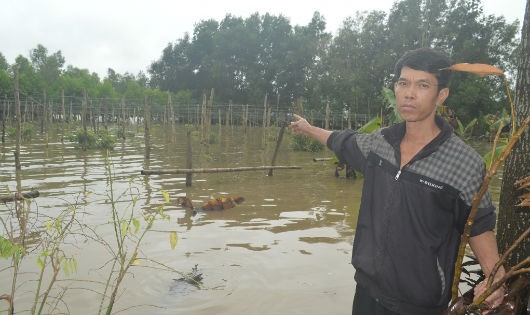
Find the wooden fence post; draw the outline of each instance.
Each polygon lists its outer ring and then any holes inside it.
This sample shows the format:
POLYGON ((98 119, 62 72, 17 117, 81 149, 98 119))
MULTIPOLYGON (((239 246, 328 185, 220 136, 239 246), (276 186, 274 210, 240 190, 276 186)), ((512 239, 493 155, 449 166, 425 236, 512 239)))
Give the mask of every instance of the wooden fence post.
MULTIPOLYGON (((191 169, 192 169, 192 153, 191 134, 191 130, 187 130, 186 137, 187 135, 187 143, 186 162, 186 168, 191 169)), ((192 173, 190 172, 191 173, 186 173, 186 187, 191 187, 192 185, 192 173)))
POLYGON ((84 97, 82 102, 81 115, 81 122, 83 130, 82 151, 86 151, 88 147, 88 134, 86 118, 87 112, 88 95, 86 90, 85 88, 83 89, 84 97))
POLYGON ((325 127, 326 128, 324 129, 329 130, 330 126, 329 122, 330 116, 330 108, 329 99, 326 106, 325 127))
MULTIPOLYGON (((283 136, 286 125, 287 124, 282 124, 279 131, 278 137, 273 155, 271 163, 271 166, 275 166, 275 163, 277 155, 283 136)), ((273 176, 273 170, 271 167, 268 172, 268 176, 273 176)))
MULTIPOLYGON (((20 155, 21 130, 20 104, 19 93, 19 73, 18 66, 15 70, 14 86, 15 100, 16 122, 16 138, 15 161, 15 168, 17 172, 21 170, 20 155)), ((17 187, 17 192, 21 191, 20 187, 17 187)))
POLYGON ((66 117, 65 106, 65 102, 64 89, 61 89, 61 125, 62 129, 61 134, 61 143, 64 143, 65 126, 66 117))
POLYGON ((267 116, 268 108, 267 110, 268 104, 268 93, 266 93, 264 99, 263 108, 263 113, 262 124, 263 128, 266 128, 267 126, 267 116))
POLYGON ((2 133, 1 140, 2 138, 2 143, 5 143, 6 125, 6 115, 7 99, 7 95, 5 95, 4 98, 2 116, 2 133))
POLYGON ((144 129, 145 147, 146 151, 145 152, 145 158, 148 160, 150 157, 150 137, 151 115, 151 97, 149 96, 145 96, 144 101, 145 99, 145 104, 144 125, 144 129))

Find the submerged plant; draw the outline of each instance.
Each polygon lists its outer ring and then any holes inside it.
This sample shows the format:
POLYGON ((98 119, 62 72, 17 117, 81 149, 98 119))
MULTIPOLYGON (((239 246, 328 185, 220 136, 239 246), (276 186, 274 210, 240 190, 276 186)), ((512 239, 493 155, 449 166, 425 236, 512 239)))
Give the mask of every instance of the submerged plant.
POLYGON ((313 139, 300 135, 293 135, 291 141, 291 148, 295 151, 317 152, 323 151, 324 149, 324 145, 313 139))
MULTIPOLYGON (((30 123, 26 122, 22 124, 21 129, 21 139, 23 142, 27 142, 31 141, 32 138, 34 133, 33 125, 30 123)), ((14 127, 11 127, 7 128, 7 133, 8 137, 14 139, 16 136, 16 128, 14 127)))
POLYGON ((76 143, 78 147, 83 147, 85 144, 87 149, 103 149, 110 150, 114 149, 117 139, 117 137, 109 134, 106 130, 100 130, 97 132, 87 131, 86 135, 82 129, 77 129, 73 134, 69 135, 68 139, 72 142, 76 143))
MULTIPOLYGON (((114 179, 111 164, 107 155, 106 161, 107 183, 108 187, 107 191, 111 206, 112 216, 111 222, 114 232, 114 240, 108 241, 95 233, 100 243, 104 244, 113 255, 112 259, 112 266, 107 278, 98 314, 102 314, 104 308, 107 315, 111 314, 117 298, 119 289, 130 268, 138 264, 140 246, 148 231, 152 229, 154 222, 158 219, 169 219, 168 215, 163 212, 163 205, 157 207, 156 212, 148 212, 138 211, 137 204, 139 197, 136 189, 132 186, 120 195, 115 195, 115 191, 113 183, 114 179), (119 209, 118 206, 124 198, 129 199, 130 205, 124 209, 119 209)), ((170 243, 172 248, 175 248, 177 239, 176 232, 170 231, 170 243)), ((166 203, 169 202, 169 194, 162 192, 166 203)))

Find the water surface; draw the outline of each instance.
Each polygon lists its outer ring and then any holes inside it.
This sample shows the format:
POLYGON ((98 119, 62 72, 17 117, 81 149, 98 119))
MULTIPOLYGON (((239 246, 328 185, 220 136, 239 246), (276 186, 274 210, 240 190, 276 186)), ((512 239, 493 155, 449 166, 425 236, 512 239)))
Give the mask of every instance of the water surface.
MULTIPOLYGON (((166 128, 156 127, 152 129, 150 158, 146 160, 143 133, 135 132, 124 141, 118 143, 107 160, 105 152, 98 150, 81 151, 68 142, 61 143, 58 136, 38 135, 21 147, 21 183, 24 191, 37 190, 41 193, 32 205, 32 230, 42 230, 46 221, 75 205, 79 224, 89 226, 108 242, 113 242, 114 230, 110 222, 112 213, 109 192, 111 183, 119 211, 125 212, 131 208, 131 198, 122 194, 131 186, 135 192, 137 213, 151 213, 161 206, 170 219, 157 221, 142 243, 139 259, 124 280, 114 312, 131 314, 350 314, 354 288, 354 270, 350 263, 351 247, 360 199, 362 179, 352 180, 334 176, 334 166, 329 162, 313 162, 313 157, 331 157, 331 152, 312 153, 294 152, 289 148, 289 135, 282 142, 275 165, 301 165, 301 170, 275 170, 273 176, 267 176, 267 171, 258 171, 206 174, 194 174, 192 187, 185 187, 185 175, 140 175, 141 169, 164 169, 185 168, 186 154, 185 127, 179 126, 175 135, 171 135, 166 128), (246 200, 235 208, 214 212, 199 211, 195 214, 176 203, 177 196, 188 196, 197 206, 216 196, 242 195, 246 200), (165 270, 161 265, 186 273, 196 267, 203 275, 202 290, 178 281, 179 274, 165 270), (177 231, 178 241, 175 249, 171 250, 168 231, 177 231), (162 190, 169 193, 171 201, 165 204, 162 190), (110 165, 111 176, 106 165, 110 165)), ((78 273, 60 276, 61 281, 55 285, 65 293, 57 307, 69 314, 97 314, 111 255, 109 248, 82 235, 71 235, 64 250, 78 261, 78 273)), ((270 165, 278 129, 270 129, 264 134, 262 128, 214 127, 215 140, 208 148, 200 144, 198 135, 193 138, 193 168, 255 166, 270 165)), ((24 261, 15 303, 18 312, 23 313, 31 306, 37 273, 36 253, 30 253, 24 261)), ((16 188, 13 153, 15 145, 11 139, 0 148, 0 195, 16 188)), ((0 263, 0 294, 10 292, 11 270, 2 270, 9 262, 3 259, 0 263)), ((0 205, 0 215, 6 218, 13 205, 0 205)), ((4 311, 7 305, 0 302, 0 311, 4 311)))

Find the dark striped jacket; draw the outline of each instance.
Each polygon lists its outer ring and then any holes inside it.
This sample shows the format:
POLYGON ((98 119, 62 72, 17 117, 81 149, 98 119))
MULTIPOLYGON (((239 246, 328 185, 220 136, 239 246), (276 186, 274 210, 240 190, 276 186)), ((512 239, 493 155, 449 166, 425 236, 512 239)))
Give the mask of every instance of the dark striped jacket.
MULTIPOLYGON (((352 263, 356 270, 355 281, 360 285, 368 289, 372 296, 390 310, 403 314, 438 314, 447 307, 450 297, 456 257, 461 234, 471 207, 472 199, 482 184, 485 173, 484 161, 478 153, 453 134, 452 129, 444 120, 437 116, 436 121, 441 130, 440 134, 417 154, 411 161, 400 170, 400 144, 405 132, 404 123, 381 129, 371 134, 363 134, 348 130, 332 133, 327 142, 328 147, 335 152, 340 161, 349 164, 364 175, 363 192, 352 253, 352 263)), ((489 192, 482 199, 472 230, 472 236, 494 229, 496 218, 489 192)))

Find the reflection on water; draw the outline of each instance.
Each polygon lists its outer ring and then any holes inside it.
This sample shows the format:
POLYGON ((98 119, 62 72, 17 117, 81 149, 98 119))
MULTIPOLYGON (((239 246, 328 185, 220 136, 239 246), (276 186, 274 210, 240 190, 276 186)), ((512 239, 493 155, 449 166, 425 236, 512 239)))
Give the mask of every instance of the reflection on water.
MULTIPOLYGON (((296 314, 349 313, 353 294, 353 269, 349 263, 362 179, 353 181, 334 177, 334 168, 327 162, 312 162, 314 156, 332 156, 329 152, 314 154, 291 151, 288 146, 288 137, 284 139, 275 165, 300 165, 302 170, 275 170, 273 177, 266 176, 267 171, 258 171, 193 175, 193 187, 185 187, 185 175, 141 176, 140 171, 145 168, 156 169, 185 168, 185 131, 182 126, 175 141, 161 129, 154 128, 149 162, 145 160, 143 135, 138 135, 118 144, 109 157, 113 178, 112 183, 119 209, 130 207, 130 198, 121 194, 132 186, 140 198, 138 204, 143 212, 152 212, 162 205, 171 219, 158 221, 144 241, 138 266, 133 266, 123 285, 115 311, 124 310, 124 314, 239 314, 296 314), (242 195, 246 200, 234 208, 222 211, 200 211, 195 213, 176 204, 177 196, 186 196, 199 205, 217 196, 242 195), (197 265, 204 277, 202 289, 179 286, 175 281, 181 275, 161 270, 159 263, 185 273, 197 265), (171 250, 167 231, 178 231, 177 248, 171 250), (170 194, 171 202, 165 205, 163 190, 170 194)), ((68 143, 54 142, 46 143, 43 137, 22 145, 22 186, 24 191, 37 190, 41 193, 32 206, 34 227, 43 226, 49 217, 56 216, 71 205, 77 205, 79 222, 95 227, 101 236, 111 243, 114 231, 110 224, 111 208, 105 153, 97 150, 81 152, 68 143)), ((264 136, 261 129, 224 127, 217 130, 216 142, 206 152, 194 138, 193 168, 257 166, 270 164, 275 144, 276 129, 264 136)), ((95 242, 77 236, 68 241, 67 251, 78 260, 79 270, 75 275, 61 277, 76 280, 62 282, 61 287, 68 283, 64 299, 72 314, 97 314, 102 286, 79 281, 104 282, 107 276, 105 264, 111 257, 106 248, 95 242)), ((9 140, 0 150, 0 195, 15 189, 13 143, 9 140)), ((36 278, 36 274, 30 273, 21 277, 16 303, 21 311, 30 308, 35 283, 22 281, 36 278)), ((37 272, 36 258, 28 257, 23 264, 24 271, 37 272)), ((11 272, 1 271, 0 283, 10 283, 11 272)), ((9 206, 0 204, 0 213, 5 213, 9 206)), ((7 286, 3 285, 0 294, 7 293, 7 286)), ((7 306, 0 304, 0 313, 7 306)))
MULTIPOLYGON (((360 198, 362 179, 350 180, 335 178, 333 166, 326 162, 312 162, 313 157, 332 156, 329 152, 315 154, 290 151, 285 137, 275 165, 300 165, 302 170, 275 170, 272 177, 266 176, 266 171, 202 174, 194 174, 192 187, 185 187, 185 175, 141 176, 140 171, 145 168, 156 169, 185 168, 185 128, 180 127, 175 141, 161 129, 153 128, 152 147, 149 162, 144 159, 143 135, 137 135, 116 146, 109 159, 112 167, 113 186, 119 210, 130 208, 130 199, 120 194, 132 186, 140 198, 138 204, 145 213, 152 212, 162 205, 171 219, 158 221, 143 242, 138 265, 134 265, 122 285, 115 311, 123 310, 123 314, 344 314, 350 313, 354 286, 353 269, 349 263, 360 198), (180 196, 186 196, 199 205, 215 197, 241 195, 246 200, 234 208, 222 211, 192 211, 179 206, 175 200, 180 196), (162 270, 161 265, 186 273, 197 267, 203 275, 202 289, 175 280, 182 275, 162 270), (175 249, 171 250, 167 231, 178 231, 178 242, 175 249), (161 190, 169 192, 172 201, 166 205, 161 190)), ((111 209, 105 153, 100 151, 81 152, 68 143, 52 142, 45 144, 44 137, 22 145, 22 185, 25 191, 38 189, 40 196, 32 206, 36 232, 47 220, 72 205, 77 205, 79 222, 94 227, 108 242, 112 241, 114 231, 110 223, 111 209)), ((102 284, 108 275, 106 264, 111 257, 106 247, 77 235, 68 241, 68 254, 77 258, 79 271, 71 276, 62 275, 60 286, 66 291, 63 298, 72 314, 96 314, 101 300, 102 284)), ((207 153, 194 138, 193 168, 257 166, 269 164, 274 150, 276 129, 264 136, 261 129, 224 127, 217 130, 216 143, 211 144, 207 153)), ((31 305, 35 283, 24 281, 37 279, 36 257, 28 257, 23 264, 23 270, 31 272, 21 275, 16 305, 23 314, 31 305)), ((0 195, 15 189, 13 142, 0 146, 0 195)), ((9 270, 2 270, 7 261, 0 262, 0 294, 7 293, 11 275, 9 270)), ((498 200, 499 174, 492 187, 494 199, 498 200)), ((10 206, 0 205, 0 215, 5 216, 10 206)), ((0 303, 0 314, 7 306, 0 303)))

